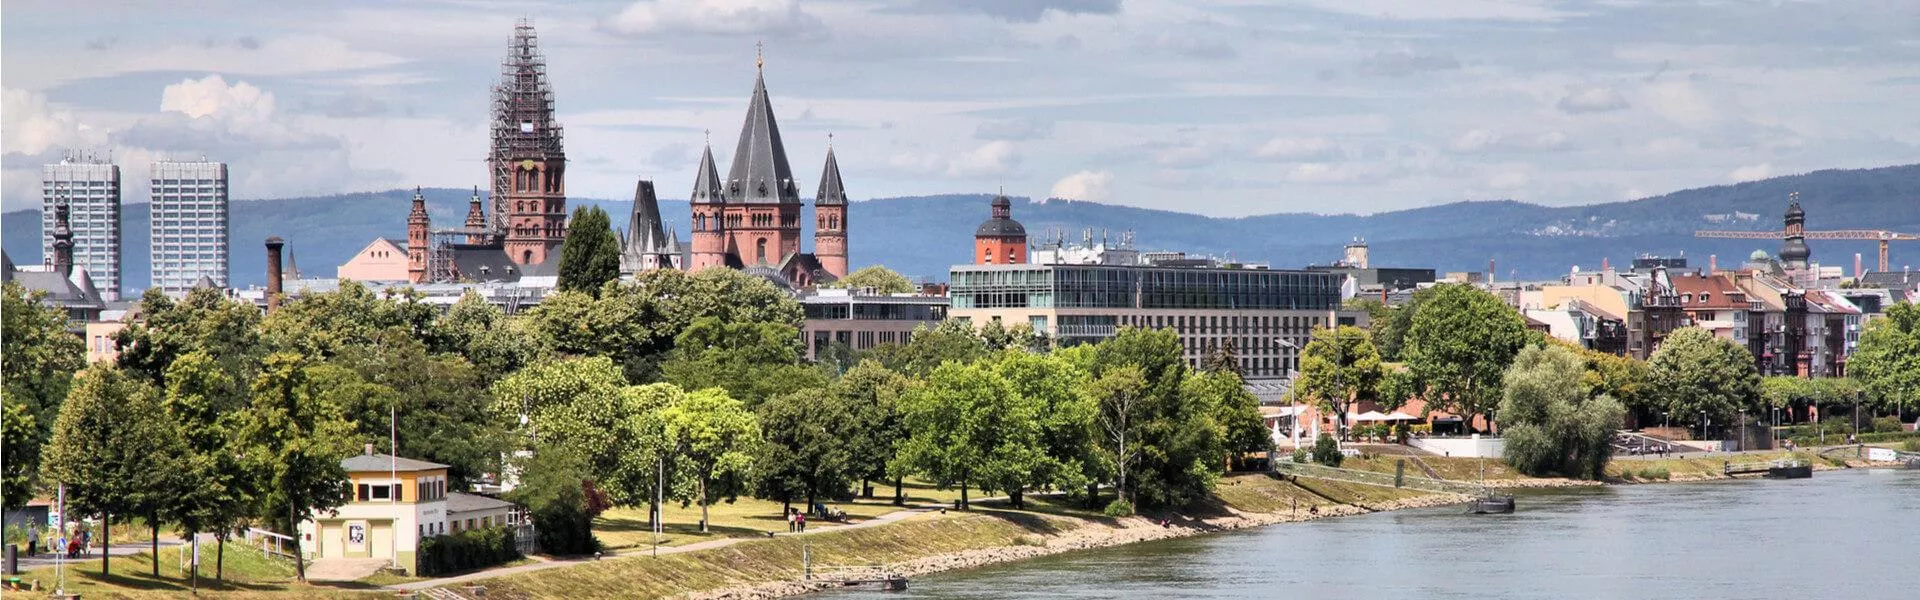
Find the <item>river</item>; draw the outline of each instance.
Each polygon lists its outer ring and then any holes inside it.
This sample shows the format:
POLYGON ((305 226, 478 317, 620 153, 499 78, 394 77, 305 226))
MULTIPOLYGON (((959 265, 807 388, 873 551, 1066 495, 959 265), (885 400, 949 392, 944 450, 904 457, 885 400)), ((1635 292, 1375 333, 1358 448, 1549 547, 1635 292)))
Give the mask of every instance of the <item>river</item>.
POLYGON ((1545 490, 1522 493, 1516 515, 1468 516, 1456 508, 1419 509, 1322 520, 1055 555, 983 568, 917 577, 906 592, 838 591, 819 596, 837 599, 1008 599, 1439 598, 1920 598, 1920 571, 1913 568, 1920 545, 1920 470, 1819 471, 1813 479, 1727 481, 1545 490))

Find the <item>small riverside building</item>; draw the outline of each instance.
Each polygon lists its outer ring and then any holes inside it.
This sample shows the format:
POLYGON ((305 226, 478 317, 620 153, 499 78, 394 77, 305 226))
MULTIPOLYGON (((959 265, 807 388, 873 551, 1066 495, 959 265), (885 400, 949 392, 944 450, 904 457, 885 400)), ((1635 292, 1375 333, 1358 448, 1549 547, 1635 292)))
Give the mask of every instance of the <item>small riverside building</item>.
POLYGON ((410 575, 417 572, 417 552, 422 538, 452 533, 449 523, 456 518, 464 525, 468 515, 449 513, 450 508, 463 507, 472 513, 475 522, 495 523, 494 511, 519 516, 510 503, 477 496, 486 502, 454 502, 449 496, 469 496, 449 492, 448 465, 375 453, 369 445, 364 454, 342 459, 341 464, 348 474, 347 503, 330 512, 317 511, 297 526, 304 553, 312 559, 349 558, 386 558, 410 575))

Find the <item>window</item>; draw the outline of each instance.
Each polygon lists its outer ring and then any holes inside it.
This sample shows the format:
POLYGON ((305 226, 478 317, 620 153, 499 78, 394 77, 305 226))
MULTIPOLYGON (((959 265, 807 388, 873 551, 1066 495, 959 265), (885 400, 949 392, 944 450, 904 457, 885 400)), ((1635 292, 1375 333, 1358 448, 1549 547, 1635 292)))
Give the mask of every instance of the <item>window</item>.
POLYGON ((756 261, 761 264, 767 263, 767 240, 764 238, 759 238, 756 242, 756 261))

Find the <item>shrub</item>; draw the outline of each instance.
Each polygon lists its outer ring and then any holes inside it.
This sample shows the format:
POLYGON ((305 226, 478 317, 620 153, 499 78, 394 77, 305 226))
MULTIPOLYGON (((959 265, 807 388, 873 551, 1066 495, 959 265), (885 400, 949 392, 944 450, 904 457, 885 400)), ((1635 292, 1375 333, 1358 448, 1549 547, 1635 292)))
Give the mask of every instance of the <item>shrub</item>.
POLYGON ((1651 467, 1642 468, 1639 473, 1640 479, 1653 480, 1669 480, 1671 477, 1670 471, 1664 466, 1655 466, 1651 467))
POLYGON ((1134 514, 1133 506, 1128 502, 1123 499, 1115 499, 1106 506, 1103 512, 1106 516, 1115 518, 1131 516, 1134 514))
MULTIPOLYGON (((1904 428, 1897 417, 1888 416, 1874 419, 1871 422, 1871 428, 1870 432, 1877 433, 1894 433, 1903 432, 1904 428)), ((1863 429, 1863 433, 1869 430, 1863 429)))
POLYGON ((1920 438, 1910 438, 1902 442, 1902 450, 1909 452, 1920 452, 1920 438))
POLYGON ((1291 457, 1293 462, 1302 464, 1307 463, 1312 461, 1312 455, 1308 447, 1299 447, 1294 450, 1291 457))
POLYGON ((505 563, 520 558, 514 532, 506 527, 489 527, 468 530, 448 535, 438 535, 422 540, 417 557, 418 575, 430 576, 477 569, 505 563))
POLYGON ((1312 450, 1312 459, 1321 464, 1332 467, 1339 467, 1345 456, 1340 451, 1339 444, 1332 436, 1323 434, 1316 441, 1312 450))
POLYGON ((1411 433, 1419 435, 1430 435, 1432 432, 1432 424, 1424 423, 1412 425, 1410 428, 1411 433))

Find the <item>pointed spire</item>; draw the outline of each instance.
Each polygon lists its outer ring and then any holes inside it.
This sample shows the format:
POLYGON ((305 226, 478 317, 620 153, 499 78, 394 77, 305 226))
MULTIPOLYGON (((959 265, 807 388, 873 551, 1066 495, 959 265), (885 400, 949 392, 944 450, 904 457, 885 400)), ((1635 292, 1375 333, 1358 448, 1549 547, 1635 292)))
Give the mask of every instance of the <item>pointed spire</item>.
POLYGON ((834 151, 830 142, 818 192, 816 196, 816 205, 840 205, 846 203, 846 197, 842 178, 834 151))
POLYGON ((721 185, 709 143, 704 149, 700 161, 693 189, 689 197, 691 202, 696 204, 705 203, 725 203, 724 189, 721 185))
POLYGON ((726 183, 727 200, 731 202, 752 203, 800 203, 797 190, 766 90, 763 73, 757 73, 755 86, 726 183))
POLYGON ((70 278, 72 274, 73 258, 73 235, 70 225, 70 206, 63 202, 55 205, 55 224, 52 234, 53 266, 55 271, 61 274, 63 278, 70 278))
POLYGON ((627 232, 627 246, 629 251, 637 253, 658 252, 665 239, 655 191, 652 181, 641 180, 637 182, 627 232))

